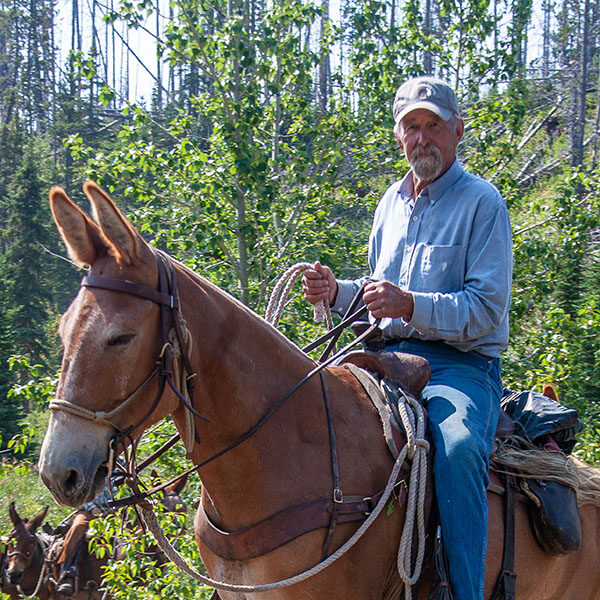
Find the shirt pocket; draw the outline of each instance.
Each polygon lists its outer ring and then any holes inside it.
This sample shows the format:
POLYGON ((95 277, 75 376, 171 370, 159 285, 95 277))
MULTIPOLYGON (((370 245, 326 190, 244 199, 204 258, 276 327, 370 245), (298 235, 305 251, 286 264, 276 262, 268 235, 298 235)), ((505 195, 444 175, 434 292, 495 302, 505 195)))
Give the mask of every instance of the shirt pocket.
POLYGON ((422 244, 417 253, 415 264, 415 281, 416 287, 411 287, 414 291, 431 292, 454 292, 462 290, 464 285, 464 248, 459 245, 444 245, 422 244))

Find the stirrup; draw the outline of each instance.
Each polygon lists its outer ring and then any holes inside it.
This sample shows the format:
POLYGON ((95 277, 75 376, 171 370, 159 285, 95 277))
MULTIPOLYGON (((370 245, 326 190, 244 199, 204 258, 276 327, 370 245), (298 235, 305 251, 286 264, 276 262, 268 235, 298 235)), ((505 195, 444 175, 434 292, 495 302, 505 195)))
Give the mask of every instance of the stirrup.
POLYGON ((76 574, 67 571, 61 575, 57 584, 57 592, 62 595, 69 597, 73 596, 77 593, 78 589, 78 578, 76 574))

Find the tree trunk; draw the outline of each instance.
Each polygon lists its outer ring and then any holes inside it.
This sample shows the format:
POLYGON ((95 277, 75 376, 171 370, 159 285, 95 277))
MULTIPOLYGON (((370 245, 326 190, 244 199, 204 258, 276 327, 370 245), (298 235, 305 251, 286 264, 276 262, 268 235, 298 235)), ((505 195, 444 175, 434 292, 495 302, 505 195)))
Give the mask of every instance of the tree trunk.
POLYGON ((583 144, 586 110, 586 100, 588 80, 589 48, 589 0, 584 0, 581 31, 579 59, 580 58, 578 83, 575 93, 577 94, 576 103, 576 112, 572 132, 572 140, 571 145, 572 159, 571 163, 573 167, 581 167, 583 163, 583 144))
POLYGON ((319 69, 318 101, 320 114, 322 115, 326 112, 329 99, 330 66, 329 45, 327 41, 330 15, 329 14, 329 0, 322 0, 321 30, 320 35, 320 51, 321 55, 319 69))
POLYGON ((550 0, 543 0, 543 41, 542 64, 542 77, 547 79, 550 75, 551 47, 551 24, 552 12, 550 4, 550 0))
POLYGON ((423 57, 423 67, 426 74, 433 75, 433 65, 432 54, 430 48, 430 43, 429 39, 432 33, 432 19, 431 0, 425 0, 425 10, 423 24, 425 36, 427 37, 426 49, 425 49, 423 57))
POLYGON ((157 85, 157 94, 156 98, 157 104, 157 108, 160 110, 163 104, 162 89, 162 81, 161 58, 159 48, 159 41, 161 36, 160 25, 160 0, 156 0, 156 53, 157 85))

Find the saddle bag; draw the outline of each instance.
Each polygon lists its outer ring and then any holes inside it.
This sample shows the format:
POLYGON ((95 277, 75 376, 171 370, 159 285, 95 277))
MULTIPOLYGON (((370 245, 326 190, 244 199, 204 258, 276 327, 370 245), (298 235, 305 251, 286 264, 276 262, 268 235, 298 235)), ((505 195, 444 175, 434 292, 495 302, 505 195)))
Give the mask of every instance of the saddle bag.
POLYGON ((575 489, 555 481, 547 480, 526 479, 522 481, 521 486, 526 495, 530 498, 530 516, 531 526, 538 543, 543 550, 553 555, 562 555, 578 551, 581 547, 582 537, 582 528, 575 489))
POLYGON ((551 436, 565 454, 570 454, 576 442, 576 434, 582 429, 583 425, 575 409, 567 407, 552 399, 532 390, 516 391, 505 387, 500 407, 514 420, 516 427, 516 434, 541 445, 545 442, 547 434, 551 436))
MULTIPOLYGON (((582 530, 576 493, 570 486, 551 480, 521 479, 521 488, 531 501, 530 506, 530 519, 532 530, 540 547, 547 552, 554 555, 562 555, 577 551, 581 548, 582 530)), ((517 424, 517 435, 521 435, 535 444, 549 451, 570 453, 575 443, 575 435, 583 427, 576 410, 564 406, 552 399, 531 390, 519 392, 506 388, 502 400, 502 408, 517 424)))

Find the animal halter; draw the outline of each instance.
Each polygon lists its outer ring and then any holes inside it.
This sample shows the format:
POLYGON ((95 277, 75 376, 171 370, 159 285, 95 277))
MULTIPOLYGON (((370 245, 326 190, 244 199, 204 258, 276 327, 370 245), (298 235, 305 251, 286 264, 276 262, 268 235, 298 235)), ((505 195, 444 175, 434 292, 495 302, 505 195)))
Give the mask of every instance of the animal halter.
POLYGON ((42 567, 34 590, 31 594, 27 594, 22 588, 20 584, 16 584, 20 594, 20 597, 25 599, 37 597, 42 585, 46 578, 48 567, 48 561, 47 552, 49 545, 39 533, 36 533, 33 551, 29 555, 17 550, 8 551, 5 558, 9 559, 16 556, 21 557, 29 568, 37 555, 41 554, 42 560, 42 567))
POLYGON ((53 399, 49 405, 49 409, 63 411, 88 420, 105 424, 114 429, 116 433, 112 442, 117 442, 146 421, 154 411, 163 395, 167 383, 185 407, 186 423, 183 441, 189 458, 195 441, 200 441, 194 421, 194 416, 210 423, 210 420, 198 413, 192 406, 195 378, 189 357, 191 346, 191 337, 181 314, 175 269, 170 261, 160 252, 156 251, 158 274, 158 289, 121 279, 90 275, 82 278, 81 287, 96 288, 125 293, 151 301, 160 306, 160 326, 162 338, 161 350, 156 361, 156 366, 150 374, 137 388, 110 411, 94 411, 60 398, 53 399), (121 430, 114 422, 116 416, 128 407, 149 385, 157 376, 158 380, 158 388, 153 402, 146 414, 138 423, 121 430))

